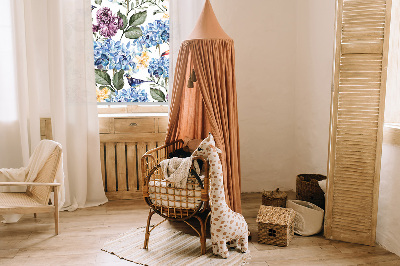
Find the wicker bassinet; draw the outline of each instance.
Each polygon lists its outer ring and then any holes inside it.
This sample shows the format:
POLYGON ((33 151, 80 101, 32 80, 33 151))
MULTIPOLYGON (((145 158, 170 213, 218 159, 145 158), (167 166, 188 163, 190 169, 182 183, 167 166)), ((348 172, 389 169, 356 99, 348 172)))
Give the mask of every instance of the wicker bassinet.
POLYGON ((185 187, 175 187, 174 183, 164 180, 160 165, 161 160, 168 159, 169 154, 183 147, 183 140, 178 140, 169 144, 156 148, 145 153, 142 157, 141 163, 142 175, 142 189, 145 202, 150 206, 150 210, 147 223, 144 248, 148 249, 148 244, 150 233, 158 224, 150 229, 150 222, 152 216, 155 212, 166 219, 162 220, 183 221, 195 230, 200 235, 201 248, 202 254, 205 254, 206 228, 207 219, 210 217, 209 206, 209 193, 208 195, 209 182, 208 163, 203 157, 197 156, 192 158, 192 160, 202 160, 202 170, 203 176, 198 176, 193 169, 193 164, 185 187), (195 218, 200 222, 201 230, 200 232, 192 225, 187 221, 191 218, 195 218))

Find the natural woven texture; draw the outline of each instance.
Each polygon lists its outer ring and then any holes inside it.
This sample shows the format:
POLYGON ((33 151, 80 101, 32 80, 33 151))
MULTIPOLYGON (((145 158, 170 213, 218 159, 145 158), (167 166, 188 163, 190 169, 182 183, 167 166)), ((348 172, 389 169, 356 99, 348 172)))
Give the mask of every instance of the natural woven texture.
POLYGON ((262 195, 262 205, 280 207, 285 208, 286 206, 287 197, 287 193, 283 192, 284 191, 279 191, 279 188, 274 191, 264 191, 264 193, 262 195))
POLYGON ((317 182, 326 179, 326 176, 318 174, 301 174, 296 177, 296 199, 299 200, 310 202, 314 204, 323 209, 325 209, 325 196, 323 191, 317 182))
POLYGON ((294 234, 294 224, 287 226, 278 225, 270 224, 258 223, 258 243, 273 245, 285 247, 289 245, 289 244, 293 238, 294 234))
POLYGON ((282 208, 278 207, 268 206, 261 205, 258 214, 256 222, 258 222, 258 242, 260 243, 281 246, 288 246, 293 237, 294 233, 293 229, 294 225, 294 221, 296 214, 294 210, 290 209, 282 208))
POLYGON ((190 172, 187 178, 184 186, 175 187, 175 183, 165 180, 163 171, 159 164, 163 160, 168 159, 169 154, 182 147, 184 141, 179 141, 156 148, 145 153, 142 158, 142 182, 144 185, 142 190, 144 199, 157 213, 162 214, 165 218, 185 220, 197 213, 205 210, 208 206, 208 177, 203 175, 208 175, 208 163, 204 160, 202 169, 202 175, 199 180, 190 172))
POLYGON ((282 208, 278 207, 268 206, 261 205, 258 214, 256 222, 269 223, 280 225, 287 225, 292 224, 295 217, 295 212, 291 209, 282 208))
POLYGON ((30 207, 34 206, 35 207, 43 205, 37 202, 26 194, 21 192, 22 193, 17 192, 13 193, 6 192, 4 193, 0 193, 0 197, 1 207, 21 207, 19 206, 26 207, 30 207))
MULTIPOLYGON (((14 193, 0 193, 0 200, 2 207, 36 207, 46 205, 44 206, 48 205, 49 198, 51 190, 51 186, 28 186, 26 192, 14 193)), ((61 149, 57 146, 46 161, 42 168, 33 182, 42 183, 53 183, 55 179, 55 175, 57 170, 58 164, 60 163, 61 153, 62 153, 61 149)))
MULTIPOLYGON (((54 182, 57 169, 59 163, 60 163, 61 154, 62 152, 58 145, 49 157, 33 182, 40 183, 52 183, 54 182)), ((28 195, 30 194, 36 200, 43 205, 48 205, 49 196, 51 191, 51 186, 28 186, 27 191, 28 195)))
POLYGON ((204 255, 199 255, 201 254, 197 236, 192 236, 175 230, 158 227, 151 232, 149 246, 148 250, 143 249, 143 243, 145 232, 145 228, 133 229, 121 235, 114 240, 106 242, 102 250, 115 255, 123 259, 140 264, 152 266, 153 265, 239 265, 243 265, 249 257, 248 253, 243 254, 235 250, 230 251, 230 255, 228 259, 223 259, 212 254, 211 247, 211 241, 207 238, 207 253, 204 255))
POLYGON ((149 181, 149 195, 152 203, 156 206, 161 207, 161 206, 173 208, 187 208, 194 209, 198 207, 201 203, 201 188, 196 179, 192 178, 188 178, 184 188, 180 187, 178 188, 174 187, 170 182, 166 181, 149 181))

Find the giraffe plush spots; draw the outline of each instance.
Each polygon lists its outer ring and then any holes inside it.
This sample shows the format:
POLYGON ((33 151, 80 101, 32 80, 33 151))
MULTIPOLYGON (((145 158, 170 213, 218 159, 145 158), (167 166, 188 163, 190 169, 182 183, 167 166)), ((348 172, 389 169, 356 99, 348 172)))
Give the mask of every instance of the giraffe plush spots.
POLYGON ((210 133, 207 138, 203 140, 197 149, 193 153, 194 156, 203 156, 204 158, 208 158, 210 167, 210 192, 211 214, 211 235, 213 254, 222 256, 223 258, 227 258, 229 254, 227 246, 227 242, 234 241, 242 252, 247 252, 248 248, 248 226, 243 216, 242 215, 231 210, 226 203, 225 198, 223 179, 222 165, 218 155, 221 151, 215 146, 215 142, 212 135, 210 133))

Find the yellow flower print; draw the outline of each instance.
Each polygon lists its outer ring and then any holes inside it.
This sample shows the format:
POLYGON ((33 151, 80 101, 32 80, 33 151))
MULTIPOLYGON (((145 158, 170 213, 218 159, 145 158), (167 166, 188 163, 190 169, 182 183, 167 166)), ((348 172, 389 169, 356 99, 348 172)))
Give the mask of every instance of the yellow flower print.
POLYGON ((137 66, 139 68, 146 68, 148 67, 149 55, 147 51, 144 51, 141 56, 137 56, 138 63, 137 66))
POLYGON ((102 89, 96 88, 97 102, 102 102, 109 97, 110 90, 106 87, 102 89))
POLYGON ((165 5, 162 6, 165 8, 166 12, 164 13, 162 18, 165 19, 169 19, 169 14, 167 10, 168 10, 168 7, 165 5))

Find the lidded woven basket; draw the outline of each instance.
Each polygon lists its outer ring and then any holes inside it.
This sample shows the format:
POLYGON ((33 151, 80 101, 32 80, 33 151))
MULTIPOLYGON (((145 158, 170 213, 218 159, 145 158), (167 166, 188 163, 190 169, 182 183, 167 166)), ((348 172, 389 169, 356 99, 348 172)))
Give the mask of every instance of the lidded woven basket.
POLYGON ((317 182, 326 179, 326 176, 319 174, 299 174, 296 178, 296 199, 299 200, 310 202, 314 204, 323 209, 325 209, 325 196, 323 191, 317 182))
POLYGON ((280 207, 285 208, 286 206, 287 197, 287 193, 284 192, 279 190, 279 188, 275 189, 277 190, 271 191, 264 191, 262 195, 262 205, 280 207))
POLYGON ((281 246, 283 247, 288 246, 294 235, 294 221, 296 214, 294 210, 286 208, 277 207, 261 205, 258 214, 256 222, 258 223, 258 242, 260 243, 281 246))

